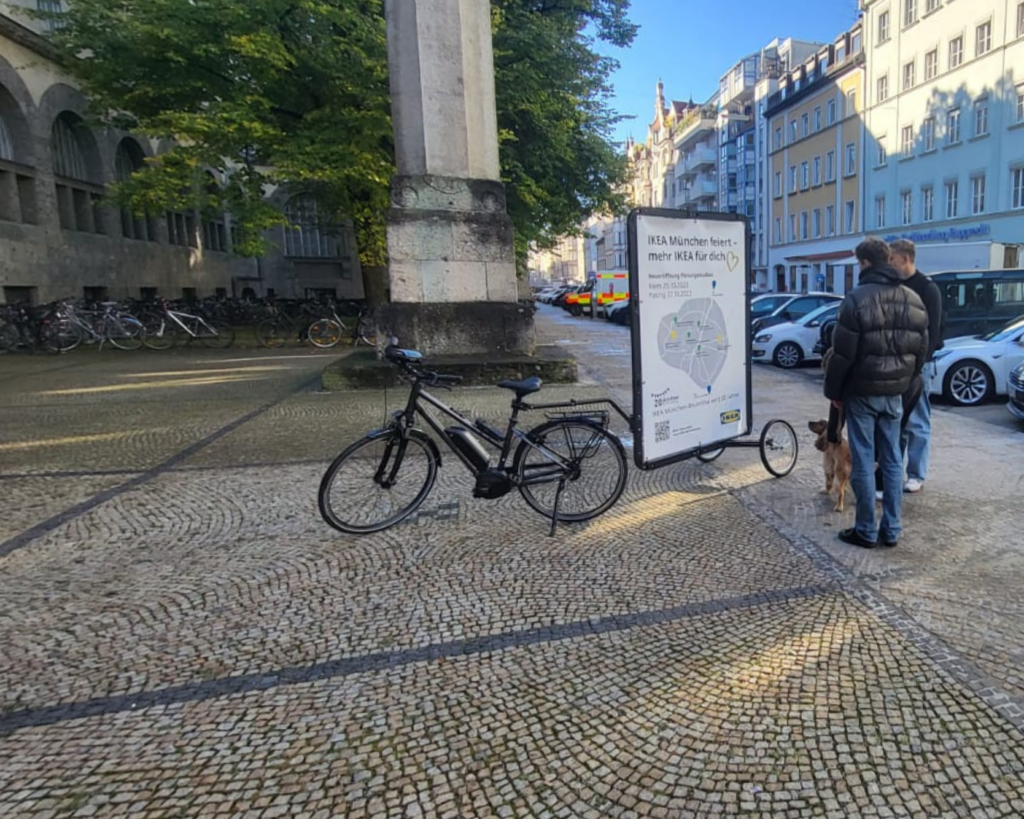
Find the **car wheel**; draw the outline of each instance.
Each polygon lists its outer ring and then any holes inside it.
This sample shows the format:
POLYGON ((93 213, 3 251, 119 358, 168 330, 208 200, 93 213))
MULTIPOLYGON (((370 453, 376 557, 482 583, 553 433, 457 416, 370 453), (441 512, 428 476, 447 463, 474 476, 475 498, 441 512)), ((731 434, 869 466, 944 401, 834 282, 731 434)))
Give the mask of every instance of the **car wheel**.
POLYGON ((773 363, 777 366, 787 369, 794 368, 800 364, 803 359, 803 352, 797 344, 790 342, 782 342, 776 349, 773 356, 773 363))
POLYGON ((993 393, 994 381, 992 374, 985 365, 977 361, 968 360, 955 364, 946 375, 944 387, 944 394, 947 399, 959 406, 971 406, 980 404, 987 400, 993 393))

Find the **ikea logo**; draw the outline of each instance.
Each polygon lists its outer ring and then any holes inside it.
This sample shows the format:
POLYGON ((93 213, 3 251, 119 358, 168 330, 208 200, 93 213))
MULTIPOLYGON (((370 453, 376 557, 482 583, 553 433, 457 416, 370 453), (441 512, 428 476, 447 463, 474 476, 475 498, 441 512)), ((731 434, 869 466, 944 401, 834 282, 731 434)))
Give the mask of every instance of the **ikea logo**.
POLYGON ((721 413, 720 417, 720 421, 722 425, 734 424, 740 422, 741 418, 741 412, 738 410, 732 410, 721 413))

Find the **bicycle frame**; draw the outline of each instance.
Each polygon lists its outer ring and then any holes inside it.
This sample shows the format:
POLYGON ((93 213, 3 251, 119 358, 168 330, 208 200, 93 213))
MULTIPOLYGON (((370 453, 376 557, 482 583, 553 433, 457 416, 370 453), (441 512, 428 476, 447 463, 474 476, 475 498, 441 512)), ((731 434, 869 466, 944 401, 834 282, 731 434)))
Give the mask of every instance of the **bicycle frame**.
POLYGON ((164 312, 165 316, 171 319, 187 333, 193 338, 197 338, 199 330, 204 330, 214 335, 217 335, 216 330, 211 326, 201 317, 172 310, 168 308, 164 312), (193 327, 189 327, 186 321, 191 322, 193 327))
POLYGON ((476 424, 426 391, 420 382, 414 381, 405 409, 394 412, 394 422, 404 435, 412 428, 417 416, 422 418, 427 424, 474 476, 481 474, 480 470, 459 450, 450 443, 442 425, 421 406, 422 401, 484 439, 491 446, 499 450, 498 466, 490 468, 504 472, 515 486, 539 484, 552 481, 555 475, 522 481, 510 471, 508 463, 514 442, 523 441, 541 453, 561 470, 570 466, 570 462, 556 452, 529 439, 527 435, 517 429, 519 412, 531 408, 519 400, 512 401, 512 411, 504 436, 499 437, 484 429, 479 428, 476 424))

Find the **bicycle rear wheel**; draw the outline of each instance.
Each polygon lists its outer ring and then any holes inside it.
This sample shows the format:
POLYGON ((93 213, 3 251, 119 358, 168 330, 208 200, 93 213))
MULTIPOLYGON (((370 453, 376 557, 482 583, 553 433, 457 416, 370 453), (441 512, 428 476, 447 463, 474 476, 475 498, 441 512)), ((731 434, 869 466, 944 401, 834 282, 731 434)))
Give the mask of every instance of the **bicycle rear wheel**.
POLYGON ((123 350, 137 350, 142 346, 145 333, 145 328, 141 321, 131 316, 119 316, 108 321, 105 330, 106 338, 115 348, 123 350))
POLYGON ((267 348, 277 348, 283 346, 294 333, 294 329, 278 319, 272 318, 260 322, 255 329, 255 335, 258 343, 267 348))
POLYGON ((318 496, 319 507, 324 520, 337 530, 352 534, 364 534, 381 531, 402 521, 423 503, 435 482, 438 464, 433 445, 425 434, 411 429, 404 439, 396 429, 369 435, 347 447, 329 467, 322 479, 318 496))
POLYGON ((547 422, 530 431, 517 450, 514 462, 520 493, 530 506, 544 516, 551 518, 560 480, 564 477, 565 483, 559 501, 558 520, 564 522, 581 522, 597 517, 612 507, 621 496, 625 488, 628 470, 624 449, 619 439, 596 424, 585 420, 568 418, 547 422), (565 461, 558 461, 534 445, 541 445, 565 461))
POLYGON ((760 439, 760 454, 762 462, 768 472, 776 477, 783 477, 789 474, 795 466, 798 455, 798 443, 796 433, 788 422, 778 419, 768 421, 762 432, 760 439))
POLYGON ((377 347, 377 342, 376 327, 374 321, 366 317, 364 317, 359 320, 354 341, 354 346, 358 346, 360 343, 372 347, 377 347))
POLYGON ((339 344, 345 333, 345 326, 332 319, 321 319, 312 323, 307 330, 308 339, 315 346, 322 349, 331 348, 339 344))
POLYGON ((164 350, 169 349, 177 344, 177 329, 175 324, 164 315, 154 313, 141 316, 144 328, 143 343, 146 347, 155 350, 164 350))
POLYGON ((68 352, 79 346, 85 338, 85 331, 70 319, 55 319, 43 325, 38 334, 39 343, 43 348, 52 352, 68 352))
POLYGON ((234 330, 228 322, 218 319, 210 319, 205 322, 211 328, 200 327, 196 337, 207 347, 218 349, 228 348, 233 344, 235 336, 234 330))

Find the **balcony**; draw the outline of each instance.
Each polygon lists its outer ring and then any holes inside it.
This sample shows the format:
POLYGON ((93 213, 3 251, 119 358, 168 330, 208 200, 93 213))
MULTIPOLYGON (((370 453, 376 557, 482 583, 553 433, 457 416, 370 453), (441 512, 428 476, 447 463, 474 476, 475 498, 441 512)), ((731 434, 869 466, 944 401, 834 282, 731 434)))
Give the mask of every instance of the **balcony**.
POLYGON ((671 132, 674 146, 678 149, 684 150, 698 140, 702 139, 715 133, 717 129, 717 109, 705 108, 684 118, 672 127, 671 132))
POLYGON ((719 191, 717 179, 702 178, 694 182, 690 187, 686 189, 682 196, 678 198, 677 204, 682 205, 690 205, 698 203, 708 199, 717 199, 719 191))
POLYGON ((687 156, 685 160, 685 173, 692 175, 704 170, 717 167, 717 150, 709 148, 702 148, 696 150, 687 156))

